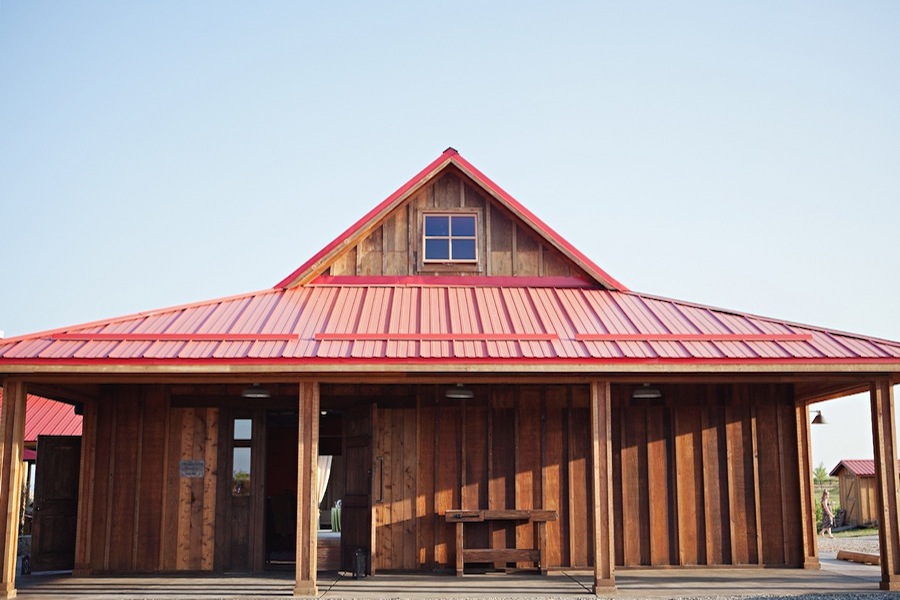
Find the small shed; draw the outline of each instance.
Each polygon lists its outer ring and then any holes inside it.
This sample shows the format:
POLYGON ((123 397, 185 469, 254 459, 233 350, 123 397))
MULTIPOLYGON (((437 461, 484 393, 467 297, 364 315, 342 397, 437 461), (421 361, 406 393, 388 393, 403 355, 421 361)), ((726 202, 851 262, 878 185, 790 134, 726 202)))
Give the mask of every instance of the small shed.
MULTIPOLYGON (((839 481, 840 506, 846 512, 845 523, 852 526, 859 526, 877 522, 877 509, 876 500, 877 486, 874 459, 860 459, 856 460, 841 460, 829 474, 833 477, 838 477, 839 481)), ((898 461, 898 470, 900 470, 900 461, 898 461)))

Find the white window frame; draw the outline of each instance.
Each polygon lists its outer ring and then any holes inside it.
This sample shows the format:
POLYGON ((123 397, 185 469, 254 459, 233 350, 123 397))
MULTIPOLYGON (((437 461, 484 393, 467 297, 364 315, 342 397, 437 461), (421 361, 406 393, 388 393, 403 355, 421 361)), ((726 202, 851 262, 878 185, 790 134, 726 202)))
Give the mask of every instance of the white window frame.
POLYGON ((479 261, 479 212, 475 210, 468 210, 452 211, 445 210, 441 211, 431 211, 423 212, 422 226, 421 249, 424 264, 432 265, 437 264, 477 265, 479 261), (447 236, 430 236, 426 235, 427 228, 426 224, 429 217, 448 217, 451 228, 447 236), (452 230, 452 217, 468 216, 474 218, 474 233, 470 236, 454 236, 452 230), (426 254, 427 243, 428 239, 437 239, 448 240, 448 250, 451 255, 447 258, 428 258, 426 254), (456 259, 452 258, 453 240, 472 240, 474 244, 475 256, 472 258, 456 259))

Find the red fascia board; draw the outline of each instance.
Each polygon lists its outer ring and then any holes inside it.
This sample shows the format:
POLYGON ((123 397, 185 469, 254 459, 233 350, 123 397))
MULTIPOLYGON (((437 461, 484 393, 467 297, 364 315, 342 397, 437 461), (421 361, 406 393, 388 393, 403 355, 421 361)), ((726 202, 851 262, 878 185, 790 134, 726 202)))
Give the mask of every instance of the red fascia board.
POLYGON ((133 358, 127 359, 92 358, 66 359, 12 359, 0 358, 0 365, 19 366, 91 366, 95 365, 116 366, 180 366, 213 365, 230 367, 276 365, 321 365, 368 364, 379 365, 428 364, 441 363, 451 365, 484 364, 494 364, 510 366, 544 364, 551 365, 624 364, 659 364, 709 366, 809 365, 813 366, 888 365, 900 366, 900 358, 852 358, 838 359, 818 358, 814 359, 802 358, 743 358, 739 359, 719 358, 698 359, 694 358, 625 357, 596 359, 590 358, 495 358, 491 357, 458 359, 453 357, 439 356, 432 358, 295 358, 243 358, 236 361, 232 358, 221 359, 213 358, 189 359, 180 358, 152 359, 133 358))
POLYGON ((543 288, 578 288, 589 289, 598 287, 596 283, 579 277, 553 276, 549 277, 480 276, 343 276, 320 275, 310 282, 308 286, 374 286, 449 287, 543 288))
POLYGON ((637 341, 699 342, 808 342, 813 340, 813 336, 809 334, 689 334, 657 333, 621 334, 616 333, 598 334, 580 334, 576 333, 574 339, 581 341, 609 341, 614 342, 637 341))
POLYGON ((620 291, 628 291, 627 287, 612 277, 550 227, 474 166, 457 153, 453 158, 452 162, 475 179, 484 187, 490 190, 508 204, 512 210, 529 222, 546 236, 554 241, 568 252, 580 262, 586 270, 597 276, 607 285, 611 288, 620 291))
POLYGON ((436 159, 347 229, 288 276, 273 287, 277 288, 287 288, 292 284, 302 275, 326 257, 344 241, 353 235, 389 207, 398 199, 414 188, 422 184, 431 175, 449 161, 451 157, 458 154, 454 148, 448 148, 436 159))

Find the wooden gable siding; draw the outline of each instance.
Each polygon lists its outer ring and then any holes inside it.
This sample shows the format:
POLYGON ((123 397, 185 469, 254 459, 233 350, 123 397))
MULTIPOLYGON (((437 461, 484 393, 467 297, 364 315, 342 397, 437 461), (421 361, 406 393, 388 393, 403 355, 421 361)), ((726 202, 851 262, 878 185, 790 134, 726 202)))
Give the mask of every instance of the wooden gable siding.
POLYGON ((409 276, 423 274, 509 276, 586 276, 581 269, 557 250, 544 242, 527 226, 502 206, 486 197, 467 177, 454 168, 449 168, 440 177, 420 190, 369 231, 356 245, 336 257, 327 274, 338 276, 409 276), (420 213, 429 209, 454 209, 469 208, 479 212, 478 252, 480 258, 477 269, 467 266, 439 265, 422 265, 420 256, 421 232, 420 213))
POLYGON ((83 488, 79 513, 79 543, 77 547, 76 570, 97 573, 213 570, 214 557, 217 461, 218 457, 218 408, 170 408, 167 389, 163 386, 118 386, 109 388, 100 401, 86 404, 85 448, 82 458, 83 488), (199 478, 179 477, 181 460, 204 461, 204 476, 199 478))

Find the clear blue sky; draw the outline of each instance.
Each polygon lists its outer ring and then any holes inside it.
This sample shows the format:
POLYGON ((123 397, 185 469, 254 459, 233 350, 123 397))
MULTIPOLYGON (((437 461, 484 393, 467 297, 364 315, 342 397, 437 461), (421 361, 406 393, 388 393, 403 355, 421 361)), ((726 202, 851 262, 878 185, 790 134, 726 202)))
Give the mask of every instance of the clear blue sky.
MULTIPOLYGON (((7 336, 270 287, 451 145, 601 266, 634 290, 900 341, 897 225, 900 214, 900 8, 897 2, 355 2, 49 2, 0 0, 0 220, 2 227, 0 326, 7 336)), ((833 425, 814 429, 814 461, 830 468, 841 458, 871 457, 868 401, 863 397, 823 406, 833 425)))

